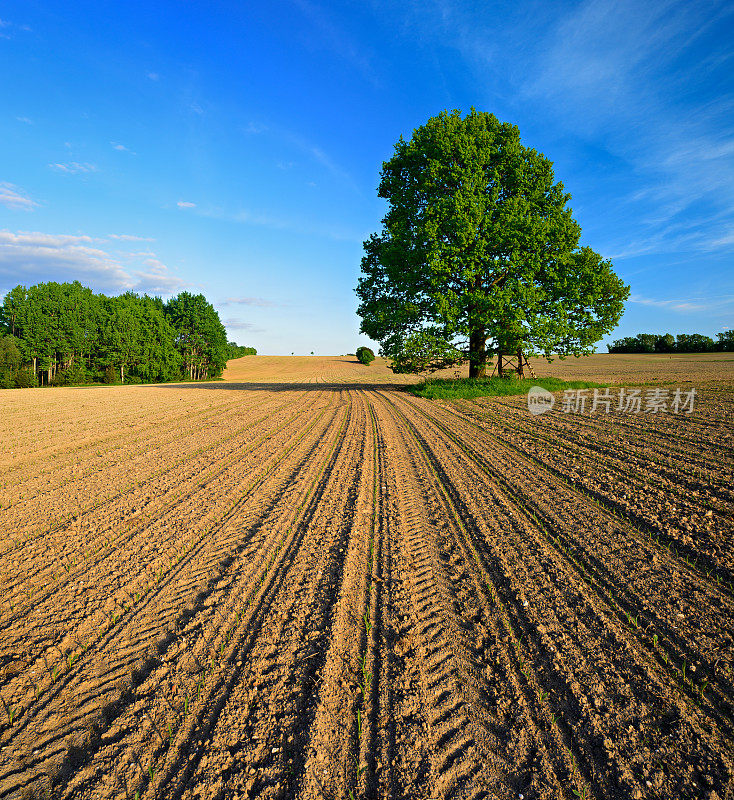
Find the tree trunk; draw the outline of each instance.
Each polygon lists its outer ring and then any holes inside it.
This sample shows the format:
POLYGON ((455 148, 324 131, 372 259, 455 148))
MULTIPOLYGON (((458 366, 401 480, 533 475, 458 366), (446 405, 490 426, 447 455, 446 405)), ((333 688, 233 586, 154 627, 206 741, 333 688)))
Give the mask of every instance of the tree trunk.
POLYGON ((503 354, 500 349, 497 354, 497 363, 498 377, 502 378, 504 377, 503 360, 503 354))
POLYGON ((120 366, 120 373, 121 383, 124 384, 124 366, 122 363, 120 366))
POLYGON ((520 347, 517 352, 518 363, 517 372, 517 377, 521 379, 524 377, 523 353, 520 347))
POLYGON ((469 350, 470 363, 469 368, 469 378, 482 378, 486 377, 486 331, 482 328, 478 328, 471 331, 470 335, 469 350))

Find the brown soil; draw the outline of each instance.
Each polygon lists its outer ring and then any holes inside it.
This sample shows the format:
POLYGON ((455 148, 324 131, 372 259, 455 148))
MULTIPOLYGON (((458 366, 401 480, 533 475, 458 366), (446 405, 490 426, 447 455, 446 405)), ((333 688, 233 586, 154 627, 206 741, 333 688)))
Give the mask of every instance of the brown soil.
MULTIPOLYGON (((394 376, 380 360, 367 369, 351 358, 245 358, 231 363, 222 383, 1 392, 0 530, 0 798, 335 798, 536 798, 702 798, 734 800, 734 553, 732 549, 734 393, 725 383, 732 365, 693 361, 688 377, 702 386, 693 414, 528 414, 524 397, 448 402, 418 400, 400 388, 415 378, 394 376)), ((633 359, 629 381, 680 380, 679 365, 648 369, 633 359)), ((624 379, 624 364, 605 377, 600 355, 569 376, 614 383, 624 379)))

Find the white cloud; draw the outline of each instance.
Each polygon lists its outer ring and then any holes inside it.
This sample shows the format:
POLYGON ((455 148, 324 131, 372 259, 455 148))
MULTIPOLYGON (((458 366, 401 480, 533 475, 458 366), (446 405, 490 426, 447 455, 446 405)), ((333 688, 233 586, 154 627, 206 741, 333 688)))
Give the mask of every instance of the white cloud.
POLYGON ((683 300, 679 299, 672 299, 664 300, 646 297, 638 294, 634 294, 629 297, 629 302, 636 304, 660 308, 683 313, 705 311, 709 312, 721 309, 734 303, 734 296, 728 295, 707 298, 701 297, 695 297, 683 300))
POLYGON ((34 124, 32 120, 30 118, 23 116, 18 116, 17 115, 16 120, 25 124, 30 124, 28 125, 34 124))
POLYGON ((643 4, 630 0, 585 0, 557 22, 541 42, 535 74, 525 82, 522 92, 528 100, 544 104, 559 121, 572 127, 575 135, 588 138, 631 166, 636 179, 647 187, 641 192, 652 212, 628 224, 640 223, 640 232, 650 240, 649 252, 664 252, 677 248, 678 227, 668 226, 669 221, 685 213, 687 226, 700 228, 700 247, 705 248, 706 239, 726 243, 720 231, 734 211, 734 128, 731 123, 732 99, 728 94, 709 101, 705 90, 719 78, 710 72, 723 67, 728 55, 713 49, 707 64, 702 64, 691 45, 717 48, 705 38, 732 13, 732 6, 722 3, 705 4, 672 0, 643 4), (686 58, 692 62, 683 72, 680 65, 686 58))
POLYGON ((191 208, 195 208, 197 204, 189 201, 184 201, 180 200, 176 202, 179 208, 184 208, 186 209, 191 208))
POLYGON ((0 204, 15 210, 31 210, 39 204, 29 198, 28 194, 13 184, 5 182, 0 182, 0 204))
POLYGON ((151 81, 159 81, 160 77, 159 73, 153 72, 149 72, 148 71, 147 76, 151 81))
POLYGON ((264 330, 251 323, 244 322, 236 319, 229 318, 229 319, 224 320, 224 324, 228 329, 235 330, 243 330, 251 332, 261 332, 264 330))
POLYGON ((151 237, 144 237, 135 235, 123 234, 108 234, 108 238, 117 240, 128 241, 146 241, 151 242, 156 240, 151 237))
POLYGON ((114 142, 110 142, 110 143, 113 148, 114 149, 118 151, 131 152, 128 147, 122 144, 114 142))
POLYGON ((161 294, 171 294, 185 287, 184 282, 170 271, 152 252, 113 254, 95 245, 92 237, 85 235, 53 234, 23 231, 13 232, 0 230, 0 289, 7 289, 19 283, 28 285, 48 281, 79 281, 97 291, 117 292, 129 290, 161 294))
MULTIPOLYGON (((609 173, 598 173, 598 193, 608 193, 610 202, 619 190, 614 178, 624 175, 633 192, 641 187, 645 202, 641 210, 619 209, 615 227, 620 236, 608 243, 607 250, 629 250, 623 240, 633 235, 645 253, 671 252, 679 248, 678 228, 668 228, 668 222, 684 218, 698 227, 700 235, 695 247, 703 248, 707 240, 728 244, 722 230, 734 215, 733 98, 729 90, 732 50, 721 30, 731 26, 734 5, 723 0, 658 0, 642 4, 636 0, 581 0, 571 3, 539 3, 504 4, 501 27, 478 5, 450 0, 405 3, 402 28, 419 40, 455 48, 475 74, 481 104, 512 121, 531 118, 548 130, 548 138, 574 148, 578 159, 577 180, 585 181, 583 162, 586 146, 611 165, 612 179, 606 184, 609 173)), ((456 105, 448 88, 444 102, 449 109, 456 105)))
POLYGON ((51 168, 57 171, 69 174, 88 173, 97 171, 97 166, 90 163, 69 162, 65 163, 60 163, 48 164, 51 168))
POLYGON ((267 126, 257 123, 250 121, 243 129, 244 133, 252 135, 258 135, 263 133, 268 130, 267 126))
POLYGON ((349 230, 339 223, 320 220, 316 222, 303 218, 289 218, 275 216, 267 213, 255 212, 245 209, 234 212, 229 212, 219 208, 210 208, 206 209, 197 209, 196 214, 204 217, 223 220, 281 231, 286 231, 296 234, 308 236, 320 236, 339 241, 357 242, 362 243, 370 234, 366 231, 349 230))

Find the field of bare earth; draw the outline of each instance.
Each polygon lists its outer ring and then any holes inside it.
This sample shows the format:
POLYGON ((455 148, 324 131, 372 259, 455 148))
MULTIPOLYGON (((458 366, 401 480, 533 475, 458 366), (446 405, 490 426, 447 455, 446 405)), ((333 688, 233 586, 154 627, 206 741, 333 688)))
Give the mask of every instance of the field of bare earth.
POLYGON ((552 411, 532 417, 524 396, 435 402, 413 397, 380 359, 366 368, 350 357, 248 357, 231 362, 221 383, 3 391, 0 402, 0 798, 129 799, 215 798, 556 800, 636 798, 734 800, 734 357, 712 356, 600 356, 536 366, 537 373, 618 385, 661 383, 698 391, 692 413, 564 413, 560 396, 552 411))

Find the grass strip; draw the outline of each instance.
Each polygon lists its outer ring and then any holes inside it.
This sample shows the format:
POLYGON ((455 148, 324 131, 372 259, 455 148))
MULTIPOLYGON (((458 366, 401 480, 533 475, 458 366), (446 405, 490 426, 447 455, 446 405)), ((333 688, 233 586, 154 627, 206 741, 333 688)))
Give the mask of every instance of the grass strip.
POLYGON ((471 399, 483 396, 504 396, 525 394, 534 386, 539 386, 551 392, 572 389, 602 388, 603 384, 587 381, 567 381, 553 377, 531 378, 522 379, 514 378, 501 378, 495 376, 487 378, 428 379, 407 388, 413 395, 430 399, 471 399))

